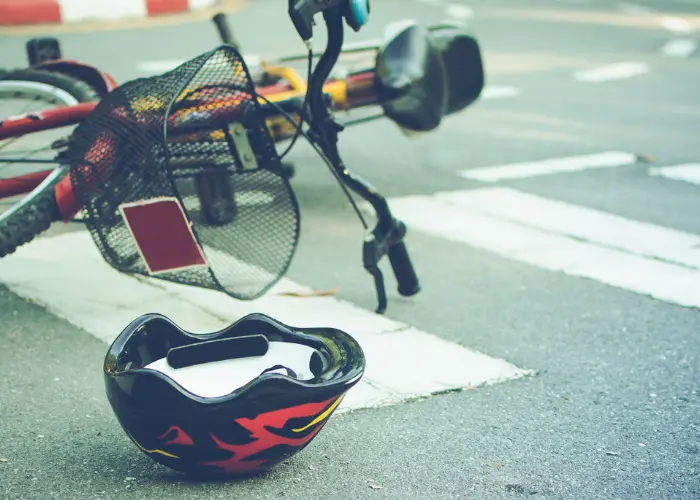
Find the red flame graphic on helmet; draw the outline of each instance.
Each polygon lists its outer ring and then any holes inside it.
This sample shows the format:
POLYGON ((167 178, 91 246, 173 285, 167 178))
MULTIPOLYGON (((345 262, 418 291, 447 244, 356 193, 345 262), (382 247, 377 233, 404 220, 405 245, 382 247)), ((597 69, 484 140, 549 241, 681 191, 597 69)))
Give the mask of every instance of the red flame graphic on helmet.
POLYGON ((167 446, 172 444, 189 446, 194 445, 192 438, 182 429, 178 426, 171 426, 168 430, 158 437, 159 441, 165 439, 171 432, 175 431, 175 436, 171 439, 163 443, 163 446, 167 446))
POLYGON ((210 435, 220 449, 232 452, 233 456, 225 460, 204 462, 200 465, 218 467, 222 473, 248 472, 257 470, 266 463, 267 459, 253 460, 245 460, 248 458, 277 445, 286 445, 298 448, 308 443, 321 429, 328 416, 338 405, 342 397, 338 397, 317 403, 310 403, 261 414, 252 419, 245 418, 237 419, 237 423, 251 432, 252 442, 242 445, 236 445, 225 443, 210 432, 210 435), (292 432, 302 432, 316 425, 312 431, 302 437, 296 438, 284 437, 274 433, 269 429, 283 429, 291 419, 307 417, 311 417, 318 414, 316 418, 306 426, 299 429, 291 429, 292 432))

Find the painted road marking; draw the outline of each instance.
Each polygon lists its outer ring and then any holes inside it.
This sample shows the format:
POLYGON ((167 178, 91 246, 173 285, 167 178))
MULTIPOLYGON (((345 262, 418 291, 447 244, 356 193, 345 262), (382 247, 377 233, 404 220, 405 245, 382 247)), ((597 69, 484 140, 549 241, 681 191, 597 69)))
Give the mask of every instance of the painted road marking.
POLYGON ((110 20, 128 18, 142 18, 147 17, 146 1, 140 0, 62 0, 61 5, 62 19, 64 23, 71 23, 95 19, 110 20))
POLYGON ((540 161, 517 163, 479 168, 464 170, 459 172, 459 176, 472 180, 487 182, 495 182, 508 179, 526 178, 535 176, 579 171, 597 168, 610 168, 633 164, 638 160, 635 154, 617 151, 611 151, 602 153, 551 159, 540 161))
POLYGON ((694 184, 700 185, 700 164, 682 164, 682 165, 654 168, 649 170, 650 175, 668 178, 670 179, 682 181, 694 184))
POLYGON ((661 228, 620 218, 610 219, 613 230, 629 236, 630 242, 625 242, 611 234, 611 227, 597 225, 601 220, 601 213, 588 213, 583 209, 576 210, 577 222, 584 228, 562 228, 559 211, 572 212, 572 206, 559 202, 518 196, 518 205, 503 213, 498 212, 505 197, 515 198, 509 191, 489 188, 436 194, 428 196, 410 196, 390 199, 389 203, 394 214, 413 230, 495 253, 507 259, 572 276, 588 278, 614 287, 686 307, 700 307, 700 270, 660 260, 670 255, 690 263, 699 264, 697 248, 688 247, 694 237, 685 233, 664 230, 663 235, 672 235, 671 240, 658 240, 661 228), (478 208, 474 207, 470 197, 478 198, 478 208), (617 243, 618 249, 605 243, 617 243), (629 252, 643 250, 642 255, 629 252))
POLYGON ((625 2, 618 2, 617 6, 619 11, 632 14, 647 14, 651 12, 651 9, 647 8, 647 7, 636 4, 625 2))
POLYGON ((664 55, 671 57, 686 58, 693 54, 698 49, 698 43, 691 39, 678 38, 670 40, 663 46, 661 50, 664 55))
POLYGON ((448 3, 445 8, 445 15, 449 18, 460 20, 464 20, 472 18, 474 16, 474 12, 471 8, 466 5, 457 3, 448 3))
POLYGON ((485 86, 482 92, 480 97, 483 99, 494 99, 514 97, 520 94, 520 90, 518 88, 506 86, 485 86))
POLYGON ((678 17, 664 17, 661 21, 661 25, 666 29, 674 33, 681 34, 688 34, 692 32, 693 28, 691 23, 685 19, 678 17))
POLYGON ((192 11, 203 9, 209 7, 216 6, 219 0, 188 0, 189 4, 189 9, 192 11))
POLYGON ((182 327, 195 333, 217 330, 252 312, 265 313, 291 325, 336 327, 348 332, 361 343, 367 359, 367 371, 360 384, 348 394, 342 405, 344 410, 394 404, 413 398, 427 396, 436 392, 502 382, 533 374, 509 363, 460 346, 436 336, 332 297, 294 298, 280 295, 280 292, 310 292, 308 288, 285 279, 265 296, 254 301, 238 301, 218 292, 121 274, 105 263, 87 232, 79 231, 38 239, 20 248, 16 254, 0 259, 0 281, 16 294, 39 305, 109 344, 128 323, 141 314, 155 312, 167 315, 182 327))
POLYGON ((584 82, 597 83, 615 80, 625 79, 645 74, 649 72, 650 68, 648 64, 640 62, 621 62, 592 69, 577 72, 573 75, 576 80, 584 82))
POLYGON ((187 60, 160 60, 158 61, 144 61, 137 63, 137 67, 138 71, 148 74, 159 74, 167 72, 172 70, 183 64, 187 60))
POLYGON ((512 189, 498 187, 464 192, 446 193, 440 199, 471 211, 482 212, 497 218, 537 228, 549 232, 563 235, 628 252, 636 255, 663 260, 700 270, 700 236, 690 233, 670 229, 663 226, 627 219, 620 216, 576 205, 544 198, 512 189))

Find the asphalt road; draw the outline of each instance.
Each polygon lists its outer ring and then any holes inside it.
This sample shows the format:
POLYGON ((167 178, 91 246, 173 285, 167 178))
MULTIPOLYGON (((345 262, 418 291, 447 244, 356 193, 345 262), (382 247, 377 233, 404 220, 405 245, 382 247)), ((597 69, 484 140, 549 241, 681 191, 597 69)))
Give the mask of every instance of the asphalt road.
MULTIPOLYGON (((391 279, 388 316, 537 373, 531 377, 397 405, 334 416, 310 447, 266 476, 238 482, 193 482, 154 464, 130 443, 115 421, 105 396, 100 371, 106 345, 91 335, 0 287, 0 459, 0 497, 16 499, 51 498, 321 498, 462 499, 473 498, 700 499, 700 314, 697 310, 620 287, 504 257, 478 244, 466 245, 410 228, 408 242, 424 291, 411 301, 397 297, 391 279)), ((344 131, 342 148, 347 164, 387 196, 428 195, 439 191, 481 189, 483 184, 457 174, 467 169, 612 151, 638 153, 652 160, 613 168, 599 168, 501 180, 486 187, 503 187, 676 230, 700 235, 700 185, 651 175, 654 167, 700 163, 699 50, 684 57, 665 56, 664 45, 676 38, 698 40, 700 31, 700 2, 650 0, 631 3, 585 0, 520 2, 513 0, 471 0, 469 22, 483 47, 489 86, 518 90, 512 97, 484 99, 460 115, 448 118, 438 132, 409 141, 389 122, 376 122, 344 131), (628 76, 618 66, 610 80, 593 82, 575 78, 580 72, 631 61, 644 70, 628 76), (688 26, 664 27, 666 17, 685 19, 688 26)), ((362 230, 331 176, 305 144, 292 153, 298 172, 293 184, 302 204, 303 236, 289 276, 314 288, 340 288, 339 297, 371 310, 374 306, 373 285, 358 261, 362 230)), ((205 22, 147 30, 61 35, 65 54, 99 65, 122 80, 146 75, 159 62, 182 60, 208 49, 217 42, 213 28, 205 22)), ((282 8, 276 0, 251 0, 248 10, 230 17, 247 53, 280 54, 300 46, 282 8), (261 29, 269 24, 273 28, 262 38, 261 29)), ((412 17, 428 24, 460 11, 438 2, 375 1, 372 23, 362 34, 348 36, 352 41, 377 37, 389 20, 412 17)), ((22 65, 24 37, 0 37, 3 66, 22 65)), ((671 288, 685 286, 660 273, 649 278, 659 283, 668 278, 671 288)))

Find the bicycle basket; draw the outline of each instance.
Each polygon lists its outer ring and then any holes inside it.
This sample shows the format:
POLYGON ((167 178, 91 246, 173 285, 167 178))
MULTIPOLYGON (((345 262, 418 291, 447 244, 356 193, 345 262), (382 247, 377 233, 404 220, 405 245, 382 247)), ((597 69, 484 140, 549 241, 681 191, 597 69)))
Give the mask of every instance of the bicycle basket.
POLYGON ((238 299, 251 299, 261 296, 285 274, 296 248, 299 234, 299 208, 264 119, 248 69, 239 53, 231 46, 223 46, 191 60, 163 75, 129 81, 105 97, 85 121, 75 129, 69 153, 73 193, 86 212, 85 222, 98 249, 109 264, 122 272, 146 275, 183 284, 220 290, 238 299))

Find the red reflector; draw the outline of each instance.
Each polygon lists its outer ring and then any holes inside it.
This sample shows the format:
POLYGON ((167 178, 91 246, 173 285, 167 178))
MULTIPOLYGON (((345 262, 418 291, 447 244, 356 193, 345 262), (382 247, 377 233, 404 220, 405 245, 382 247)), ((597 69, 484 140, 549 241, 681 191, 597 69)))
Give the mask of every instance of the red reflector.
POLYGON ((205 256, 194 235, 180 203, 177 198, 163 197, 132 203, 122 204, 119 208, 130 231, 136 243, 140 253, 150 274, 179 270, 196 267, 208 266, 205 256))

